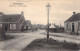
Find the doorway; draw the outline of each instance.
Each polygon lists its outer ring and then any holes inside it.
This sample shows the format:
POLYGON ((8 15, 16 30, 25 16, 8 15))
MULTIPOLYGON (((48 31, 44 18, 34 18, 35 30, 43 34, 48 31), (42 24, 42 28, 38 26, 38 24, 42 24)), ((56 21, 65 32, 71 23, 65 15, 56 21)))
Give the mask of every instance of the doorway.
POLYGON ((72 32, 74 32, 74 23, 72 23, 72 32))
POLYGON ((9 30, 8 29, 8 24, 5 24, 5 31, 9 30))

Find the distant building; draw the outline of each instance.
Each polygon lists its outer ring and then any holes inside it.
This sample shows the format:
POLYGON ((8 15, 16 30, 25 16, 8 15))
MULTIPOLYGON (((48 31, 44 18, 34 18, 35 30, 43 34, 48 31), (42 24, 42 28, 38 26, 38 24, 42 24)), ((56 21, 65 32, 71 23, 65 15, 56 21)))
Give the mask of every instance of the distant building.
POLYGON ((49 31, 52 32, 57 32, 57 30, 55 26, 51 24, 50 28, 49 26, 49 31))
POLYGON ((65 32, 72 33, 78 33, 76 34, 80 33, 80 13, 77 13, 73 12, 73 15, 68 19, 64 22, 65 30, 65 32))
POLYGON ((22 32, 23 30, 27 30, 31 29, 31 21, 29 20, 25 20, 22 26, 22 32))
POLYGON ((57 28, 53 25, 52 25, 48 28, 57 28))
POLYGON ((59 33, 64 32, 64 27, 60 25, 60 26, 55 24, 51 24, 50 28, 49 26, 49 31, 54 32, 55 32, 59 33))
POLYGON ((21 31, 23 23, 25 19, 22 11, 21 14, 2 14, 0 17, 0 26, 4 26, 5 27, 5 31, 16 32, 21 31))

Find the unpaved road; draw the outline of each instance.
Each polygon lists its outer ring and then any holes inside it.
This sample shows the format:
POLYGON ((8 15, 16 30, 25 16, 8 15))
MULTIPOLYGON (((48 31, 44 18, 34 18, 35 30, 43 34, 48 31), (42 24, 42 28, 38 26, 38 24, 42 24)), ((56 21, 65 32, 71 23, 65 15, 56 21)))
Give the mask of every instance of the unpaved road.
POLYGON ((5 41, 1 41, 0 44, 0 50, 3 51, 20 51, 24 48, 31 42, 35 39, 42 38, 44 38, 46 36, 44 35, 39 34, 40 31, 36 31, 38 32, 25 33, 8 33, 6 34, 15 35, 19 37, 5 41), (20 36, 18 36, 18 35, 19 35, 20 36))
MULTIPOLYGON (((14 36, 16 36, 16 38, 5 41, 1 41, 0 44, 0 51, 20 51, 24 48, 30 43, 34 40, 37 39, 46 37, 46 35, 40 34, 44 32, 44 29, 43 31, 41 30, 39 31, 27 33, 6 33, 14 36)), ((59 37, 52 35, 54 36, 49 36, 52 38, 56 40, 62 41, 65 40, 68 42, 80 43, 80 40, 79 40, 72 38, 66 38, 65 36, 63 37, 59 37)), ((55 34, 56 34, 56 33, 55 32, 55 34)))

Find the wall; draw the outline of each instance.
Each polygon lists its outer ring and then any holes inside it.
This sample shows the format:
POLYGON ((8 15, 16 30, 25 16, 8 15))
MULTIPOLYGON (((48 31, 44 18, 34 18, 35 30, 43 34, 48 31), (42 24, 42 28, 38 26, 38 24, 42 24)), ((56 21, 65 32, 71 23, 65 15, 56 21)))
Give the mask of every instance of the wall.
POLYGON ((74 23, 74 32, 77 33, 78 25, 78 21, 74 21, 70 22, 65 22, 64 24, 65 28, 65 32, 69 32, 68 33, 72 32, 72 23, 74 23), (67 29, 66 24, 70 24, 69 28, 70 26, 70 30, 67 29))

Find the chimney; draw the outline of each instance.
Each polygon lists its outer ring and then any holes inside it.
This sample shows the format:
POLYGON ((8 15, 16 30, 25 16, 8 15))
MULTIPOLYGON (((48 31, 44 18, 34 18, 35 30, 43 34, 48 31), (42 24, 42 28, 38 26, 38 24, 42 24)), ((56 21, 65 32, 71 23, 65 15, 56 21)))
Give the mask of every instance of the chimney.
POLYGON ((77 12, 73 12, 73 16, 75 13, 77 12))

